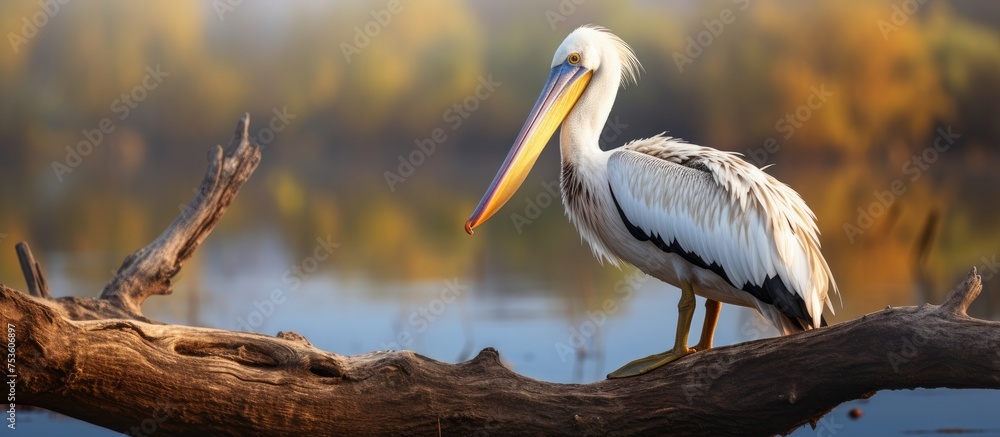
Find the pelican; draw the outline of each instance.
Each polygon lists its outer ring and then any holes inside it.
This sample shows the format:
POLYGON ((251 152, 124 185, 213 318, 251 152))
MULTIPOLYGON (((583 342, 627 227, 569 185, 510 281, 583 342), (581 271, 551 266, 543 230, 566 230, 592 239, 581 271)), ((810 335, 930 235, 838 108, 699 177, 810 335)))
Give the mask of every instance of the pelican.
POLYGON ((632 141, 617 149, 603 152, 597 141, 615 101, 619 87, 635 80, 641 67, 632 49, 621 39, 603 27, 590 25, 573 30, 556 50, 546 84, 494 180, 464 227, 470 235, 505 204, 521 185, 545 145, 560 124, 561 193, 567 215, 598 259, 620 267, 625 262, 681 290, 675 341, 671 350, 630 362, 607 376, 612 379, 640 375, 697 351, 711 348, 721 303, 754 308, 784 335, 824 326, 823 306, 833 311, 829 293, 838 294, 836 283, 822 254, 814 214, 795 191, 733 153, 692 144, 663 135, 632 141), (699 342, 691 349, 687 345, 697 295, 706 298, 706 313, 699 342))

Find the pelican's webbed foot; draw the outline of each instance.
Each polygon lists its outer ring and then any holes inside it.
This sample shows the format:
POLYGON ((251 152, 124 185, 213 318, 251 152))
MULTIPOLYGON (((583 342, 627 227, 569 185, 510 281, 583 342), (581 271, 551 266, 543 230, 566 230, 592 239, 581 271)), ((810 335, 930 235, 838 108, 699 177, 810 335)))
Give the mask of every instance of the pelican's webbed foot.
POLYGON ((684 347, 684 349, 676 348, 662 353, 656 354, 630 362, 618 369, 607 375, 608 379, 621 378, 636 376, 646 373, 685 356, 695 352, 695 350, 690 348, 684 347))
POLYGON ((676 336, 674 346, 671 350, 632 361, 608 375, 608 379, 621 378, 641 375, 697 351, 701 351, 712 347, 712 341, 720 310, 720 303, 710 299, 706 300, 706 316, 700 341, 693 349, 687 347, 687 340, 694 311, 695 301, 693 287, 690 282, 684 281, 681 285, 682 296, 678 304, 678 320, 676 336))

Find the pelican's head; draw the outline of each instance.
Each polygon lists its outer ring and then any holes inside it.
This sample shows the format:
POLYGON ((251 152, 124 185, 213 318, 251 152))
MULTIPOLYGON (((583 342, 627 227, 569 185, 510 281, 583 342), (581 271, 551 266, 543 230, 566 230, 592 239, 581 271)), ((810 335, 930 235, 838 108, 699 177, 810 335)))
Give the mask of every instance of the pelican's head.
POLYGON ((512 196, 523 182, 542 150, 558 127, 577 106, 589 112, 599 113, 603 110, 603 116, 592 117, 594 123, 604 124, 619 85, 627 81, 635 82, 640 66, 631 48, 618 37, 600 26, 583 26, 570 33, 555 52, 549 76, 537 101, 507 157, 475 211, 465 224, 465 229, 469 234, 499 210, 512 196), (600 109, 594 106, 607 106, 600 109))

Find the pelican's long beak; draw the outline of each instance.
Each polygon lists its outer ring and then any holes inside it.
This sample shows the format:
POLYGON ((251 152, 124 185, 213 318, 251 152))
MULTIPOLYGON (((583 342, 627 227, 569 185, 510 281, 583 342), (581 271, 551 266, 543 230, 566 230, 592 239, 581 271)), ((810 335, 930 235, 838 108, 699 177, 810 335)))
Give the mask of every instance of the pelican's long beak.
POLYGON ((549 139, 574 106, 590 82, 593 71, 578 65, 563 63, 553 68, 540 96, 504 162, 484 196, 465 225, 466 232, 473 235, 473 230, 495 214, 512 196, 523 182, 549 139))

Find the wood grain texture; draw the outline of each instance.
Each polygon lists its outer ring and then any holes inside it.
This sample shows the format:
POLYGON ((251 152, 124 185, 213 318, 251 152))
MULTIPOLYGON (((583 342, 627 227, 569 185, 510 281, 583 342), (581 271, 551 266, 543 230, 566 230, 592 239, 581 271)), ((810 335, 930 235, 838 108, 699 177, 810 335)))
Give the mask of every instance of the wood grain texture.
POLYGON ((281 332, 277 336, 166 324, 147 319, 139 309, 149 295, 169 293, 171 279, 214 226, 259 162, 259 150, 248 140, 246 115, 240 122, 234 141, 224 153, 219 147, 210 156, 206 178, 190 207, 148 246, 129 256, 98 299, 31 296, 0 284, 0 320, 17 327, 17 357, 21 370, 18 394, 23 403, 53 410, 114 430, 135 435, 492 435, 768 435, 786 433, 816 420, 844 401, 867 397, 879 390, 946 387, 1000 389, 1000 323, 970 318, 965 311, 983 287, 974 269, 942 304, 887 309, 837 325, 790 336, 759 340, 698 352, 645 375, 586 384, 556 384, 523 377, 502 366, 498 352, 488 347, 467 363, 445 364, 408 351, 380 351, 348 357, 317 349, 295 332, 281 332))

